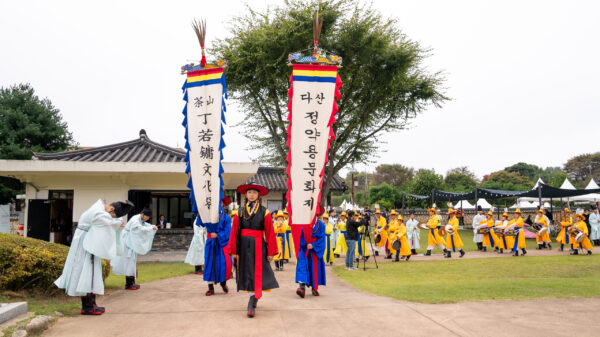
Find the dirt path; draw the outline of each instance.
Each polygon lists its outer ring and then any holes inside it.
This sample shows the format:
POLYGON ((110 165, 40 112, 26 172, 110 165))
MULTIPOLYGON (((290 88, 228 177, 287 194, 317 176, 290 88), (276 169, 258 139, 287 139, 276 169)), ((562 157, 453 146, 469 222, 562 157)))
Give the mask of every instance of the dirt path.
MULTIPOLYGON (((143 284, 139 291, 118 291, 104 298, 99 298, 99 303, 107 308, 107 313, 98 317, 82 316, 63 318, 47 331, 43 336, 112 336, 218 336, 392 336, 402 335, 417 336, 536 336, 592 335, 600 329, 600 323, 596 318, 600 308, 600 299, 546 299, 542 300, 466 302, 455 304, 422 304, 405 302, 370 294, 349 286, 334 275, 328 267, 328 286, 321 289, 322 296, 300 299, 294 292, 294 266, 288 264, 285 271, 275 273, 281 288, 265 294, 259 304, 256 318, 248 319, 245 315, 247 293, 218 294, 211 297, 204 296, 206 286, 199 276, 190 275, 143 284)), ((499 253, 468 253, 467 258, 499 256, 499 253)), ((556 251, 532 251, 531 255, 556 255, 556 251)), ((415 259, 438 259, 442 256, 415 257, 415 259)), ((230 286, 234 288, 234 281, 229 281, 230 286)))

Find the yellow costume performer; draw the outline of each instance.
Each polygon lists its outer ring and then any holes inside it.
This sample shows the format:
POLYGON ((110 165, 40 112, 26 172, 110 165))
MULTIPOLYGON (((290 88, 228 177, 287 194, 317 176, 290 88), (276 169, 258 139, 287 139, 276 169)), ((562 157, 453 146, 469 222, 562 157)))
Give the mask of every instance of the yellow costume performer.
POLYGON ((287 211, 284 211, 285 221, 284 220, 285 232, 285 238, 283 251, 283 260, 287 263, 295 253, 291 230, 291 226, 290 226, 288 221, 289 215, 287 211))
POLYGON ((457 249, 459 249, 460 255, 459 257, 461 258, 465 255, 465 251, 463 249, 464 245, 460 236, 458 232, 459 222, 458 218, 456 217, 456 213, 453 209, 449 209, 448 212, 449 219, 446 228, 447 235, 446 238, 446 245, 447 249, 446 258, 451 258, 451 251, 456 252, 457 249))
POLYGON ((339 257, 342 254, 346 254, 347 250, 347 246, 345 238, 346 236, 346 221, 347 215, 345 211, 340 214, 340 218, 338 222, 337 227, 340 231, 340 232, 334 253, 336 255, 339 257))
POLYGON ((329 216, 327 212, 322 215, 322 220, 325 225, 325 243, 326 243, 324 255, 323 257, 326 264, 331 264, 335 261, 333 245, 332 244, 333 239, 332 235, 333 231, 333 225, 329 223, 329 216))
POLYGON ((388 253, 385 258, 387 259, 391 259, 394 254, 395 256, 396 252, 392 247, 393 241, 394 239, 395 241, 395 237, 394 233, 398 230, 400 226, 400 221, 399 223, 398 216, 402 217, 394 210, 392 210, 389 215, 390 215, 390 220, 388 224, 388 228, 387 233, 388 233, 387 244, 386 248, 388 252, 388 253))
POLYGON ((545 210, 541 209, 535 211, 538 215, 536 219, 536 223, 540 224, 542 228, 536 232, 536 241, 538 245, 538 250, 541 250, 544 244, 547 244, 549 249, 551 249, 551 242, 549 234, 549 219, 545 215, 545 210))
POLYGON ((402 256, 407 262, 412 254, 410 246, 407 237, 407 228, 403 221, 402 215, 399 215, 398 219, 394 226, 395 230, 392 232, 390 226, 390 234, 389 236, 390 246, 393 246, 393 244, 396 240, 400 240, 400 249, 398 250, 393 249, 393 247, 389 249, 395 256, 394 262, 399 262, 399 256, 402 256))
POLYGON ((498 253, 502 254, 506 248, 508 250, 514 246, 514 237, 509 235, 505 235, 504 232, 509 226, 509 216, 506 212, 501 215, 502 219, 501 223, 500 223, 495 227, 501 229, 501 233, 497 233, 498 239, 498 243, 499 251, 498 253))
POLYGON ((573 219, 570 215, 572 212, 568 207, 563 210, 564 215, 562 220, 560 223, 561 228, 559 233, 557 236, 556 241, 561 244, 559 251, 563 251, 565 244, 568 245, 573 243, 572 239, 567 234, 568 230, 573 224, 573 219))
POLYGON ((518 207, 515 212, 515 218, 509 223, 509 227, 513 227, 516 232, 514 240, 513 248, 514 256, 519 256, 518 249, 522 249, 522 255, 527 254, 526 249, 526 244, 523 227, 524 226, 524 222, 521 216, 522 213, 518 207))
POLYGON ((574 236, 570 237, 573 241, 573 246, 574 250, 572 254, 574 255, 578 255, 578 248, 581 246, 582 249, 586 249, 588 255, 592 255, 593 247, 589 238, 589 231, 585 222, 585 216, 582 214, 575 214, 575 219, 578 221, 574 225, 581 232, 585 233, 585 237, 581 243, 577 243, 574 236))
MULTIPOLYGON (((376 233, 380 235, 381 237, 380 241, 376 243, 376 246, 380 248, 383 247, 385 253, 387 253, 387 241, 388 237, 387 228, 387 223, 386 219, 382 216, 381 217, 381 212, 378 208, 375 213, 377 218, 376 233)), ((378 255, 377 252, 376 255, 378 255)))
POLYGON ((275 221, 273 225, 274 227, 274 231, 276 238, 278 250, 278 254, 273 257, 277 271, 283 270, 283 259, 285 244, 284 245, 285 239, 285 232, 286 230, 284 222, 285 217, 282 211, 278 211, 275 215, 275 221))
POLYGON ((431 251, 435 245, 439 246, 444 252, 444 254, 448 254, 447 253, 444 239, 440 235, 437 229, 441 226, 441 225, 437 216, 437 211, 433 208, 428 209, 430 217, 427 224, 428 226, 428 244, 427 251, 425 256, 431 256, 431 251))
POLYGON ((494 212, 490 211, 486 214, 486 221, 488 232, 489 233, 483 234, 483 241, 482 243, 484 247, 484 251, 486 251, 485 247, 489 247, 494 248, 498 246, 499 240, 499 239, 493 229, 495 225, 495 222, 493 218, 493 213, 494 212))

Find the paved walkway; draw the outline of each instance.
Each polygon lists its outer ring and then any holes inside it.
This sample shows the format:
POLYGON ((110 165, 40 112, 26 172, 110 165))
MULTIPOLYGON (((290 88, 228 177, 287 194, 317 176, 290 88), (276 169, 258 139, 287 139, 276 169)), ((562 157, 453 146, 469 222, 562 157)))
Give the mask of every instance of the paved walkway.
MULTIPOLYGON (((203 295, 207 287, 198 275, 190 275, 143 284, 139 291, 118 291, 99 299, 100 304, 107 307, 107 312, 100 317, 82 316, 63 318, 47 331, 44 336, 66 337, 71 336, 145 336, 258 336, 393 336, 398 335, 421 336, 541 336, 594 335, 600 328, 597 314, 600 310, 600 299, 546 299, 542 300, 465 302, 456 304, 422 304, 400 301, 370 294, 353 288, 338 278, 327 268, 328 286, 321 288, 321 296, 300 299, 295 293, 293 266, 288 264, 285 272, 275 272, 281 288, 265 294, 259 304, 256 318, 246 319, 247 294, 234 292, 226 295, 220 292, 210 298, 203 295)), ((557 254, 553 252, 532 252, 531 255, 544 254, 557 254)), ((468 258, 473 258, 484 253, 471 253, 468 258)))

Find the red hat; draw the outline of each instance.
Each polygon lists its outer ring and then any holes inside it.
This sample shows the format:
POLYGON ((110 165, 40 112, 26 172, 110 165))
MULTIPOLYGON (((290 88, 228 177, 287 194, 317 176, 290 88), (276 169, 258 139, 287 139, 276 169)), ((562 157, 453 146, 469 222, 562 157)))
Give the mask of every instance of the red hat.
POLYGON ((257 183, 251 182, 248 183, 243 185, 239 185, 237 189, 239 193, 244 194, 249 190, 254 190, 258 191, 261 196, 266 196, 269 192, 267 188, 257 183))
POLYGON ((221 200, 224 205, 224 207, 228 206, 232 202, 230 198, 226 196, 221 200))

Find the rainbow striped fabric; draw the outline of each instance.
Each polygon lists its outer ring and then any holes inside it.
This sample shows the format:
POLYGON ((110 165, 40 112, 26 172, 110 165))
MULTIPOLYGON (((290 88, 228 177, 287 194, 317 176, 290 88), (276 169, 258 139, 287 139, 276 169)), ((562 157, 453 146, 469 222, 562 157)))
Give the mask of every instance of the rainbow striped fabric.
POLYGON ((337 75, 337 66, 324 66, 318 65, 316 66, 312 65, 294 64, 293 67, 292 77, 293 81, 318 82, 323 82, 336 83, 337 75))
POLYGON ((221 83, 223 75, 223 68, 212 68, 210 69, 205 69, 196 71, 188 72, 187 75, 187 87, 196 87, 201 86, 221 83))

